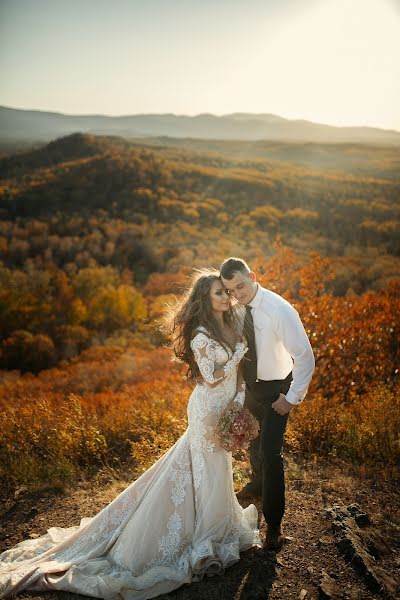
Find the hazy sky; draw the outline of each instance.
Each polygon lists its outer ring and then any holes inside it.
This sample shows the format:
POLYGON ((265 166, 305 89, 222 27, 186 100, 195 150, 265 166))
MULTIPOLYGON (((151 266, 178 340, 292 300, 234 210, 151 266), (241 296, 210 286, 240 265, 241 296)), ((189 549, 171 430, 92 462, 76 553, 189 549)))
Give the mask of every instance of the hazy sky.
POLYGON ((0 104, 17 108, 46 110, 74 114, 103 114, 170 113, 191 115, 208 112, 220 115, 235 112, 273 113, 290 118, 300 118, 337 125, 369 125, 400 130, 400 0, 0 0, 0 104))

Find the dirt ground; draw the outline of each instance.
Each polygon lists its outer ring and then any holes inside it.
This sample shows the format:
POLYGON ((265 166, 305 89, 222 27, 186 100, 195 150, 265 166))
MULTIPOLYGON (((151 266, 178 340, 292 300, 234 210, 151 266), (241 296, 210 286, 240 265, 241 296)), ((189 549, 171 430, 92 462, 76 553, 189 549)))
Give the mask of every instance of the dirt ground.
MULTIPOLYGON (((170 594, 159 596, 160 600, 314 600, 327 598, 351 600, 395 599, 400 597, 399 579, 400 561, 400 495, 393 482, 368 478, 351 465, 335 464, 311 464, 289 456, 286 460, 286 510, 284 530, 287 539, 283 548, 279 553, 253 548, 243 553, 240 561, 231 567, 222 575, 206 578, 200 582, 183 586, 170 594), (342 530, 335 529, 329 509, 358 504, 358 512, 366 515, 367 525, 359 529, 353 518, 347 519, 360 535, 361 544, 365 543, 360 556, 346 556, 342 530), (382 585, 374 580, 363 565, 364 556, 370 556, 374 568, 382 577, 382 585), (379 552, 371 550, 372 535, 379 536, 379 552)), ((24 539, 44 534, 49 527, 77 525, 82 517, 95 515, 131 482, 128 477, 113 477, 105 473, 94 481, 83 481, 69 489, 43 489, 36 491, 17 490, 15 497, 0 501, 0 552, 24 539)), ((59 592, 35 595, 36 600, 78 600, 78 595, 59 592)), ((265 524, 261 518, 260 526, 263 540, 265 533, 265 524)), ((256 499, 256 504, 261 515, 261 503, 256 499)), ((20 598, 33 598, 22 594, 20 598)))

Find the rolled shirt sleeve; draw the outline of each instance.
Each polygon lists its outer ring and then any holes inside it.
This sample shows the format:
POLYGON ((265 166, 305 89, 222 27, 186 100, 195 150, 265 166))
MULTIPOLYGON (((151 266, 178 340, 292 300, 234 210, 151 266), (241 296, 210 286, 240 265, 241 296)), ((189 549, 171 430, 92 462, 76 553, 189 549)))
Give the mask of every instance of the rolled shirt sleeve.
POLYGON ((293 379, 290 387, 285 397, 289 403, 295 405, 299 403, 304 399, 314 371, 315 365, 315 360, 311 345, 299 315, 295 308, 290 303, 285 303, 275 314, 274 323, 274 327, 276 334, 282 341, 284 347, 293 360, 293 367, 292 371, 293 379))

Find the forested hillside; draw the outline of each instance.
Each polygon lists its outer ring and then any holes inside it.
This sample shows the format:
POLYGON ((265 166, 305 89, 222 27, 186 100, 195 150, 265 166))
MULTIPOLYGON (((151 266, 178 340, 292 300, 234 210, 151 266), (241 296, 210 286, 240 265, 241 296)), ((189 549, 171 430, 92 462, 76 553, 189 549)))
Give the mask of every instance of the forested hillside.
MULTIPOLYGON (((0 402, 4 424, 0 441, 0 482, 11 491, 23 482, 68 479, 129 458, 138 474, 177 438, 185 427, 185 406, 190 389, 179 366, 171 367, 170 352, 156 324, 166 305, 182 292, 193 266, 217 266, 224 257, 237 254, 250 262, 262 284, 286 297, 299 311, 316 356, 316 369, 307 402, 297 412, 287 433, 287 443, 294 453, 319 454, 374 465, 378 458, 386 464, 381 476, 393 474, 398 457, 399 259, 398 221, 400 181, 396 174, 397 156, 393 149, 346 146, 273 144, 265 142, 253 145, 224 142, 153 140, 146 144, 136 140, 75 134, 37 149, 5 157, 0 162, 0 402)), ((246 466, 238 457, 236 477, 246 477, 246 466)))
MULTIPOLYGON (((139 269, 142 281, 153 271, 175 270, 179 265, 215 264, 227 253, 241 253, 249 259, 258 252, 271 255, 274 238, 279 234, 286 245, 301 252, 313 249, 330 256, 376 257, 386 255, 399 256, 399 205, 400 179, 394 175, 399 158, 392 149, 360 147, 315 146, 305 149, 301 165, 299 145, 255 146, 254 153, 266 153, 280 158, 239 157, 237 144, 226 142, 220 153, 172 147, 147 146, 119 138, 108 138, 77 134, 56 141, 38 150, 3 158, 0 162, 1 189, 0 202, 1 219, 0 256, 7 266, 20 266, 29 258, 42 262, 51 260, 60 267, 72 262, 85 267, 91 259, 99 263, 139 269)), ((386 262, 381 270, 384 277, 388 267, 386 262)))

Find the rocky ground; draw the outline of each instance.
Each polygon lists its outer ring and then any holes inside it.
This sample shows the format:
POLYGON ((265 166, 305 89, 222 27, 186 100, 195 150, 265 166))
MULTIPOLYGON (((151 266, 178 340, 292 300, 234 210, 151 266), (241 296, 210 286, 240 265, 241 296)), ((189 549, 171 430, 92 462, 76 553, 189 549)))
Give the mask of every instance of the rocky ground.
MULTIPOLYGON (((254 548, 242 554, 242 559, 220 576, 211 577, 158 598, 162 600, 308 600, 327 599, 364 600, 400 598, 399 578, 400 562, 400 495, 393 482, 367 477, 359 470, 348 465, 307 463, 288 457, 286 461, 287 503, 285 522, 286 543, 280 553, 264 552, 260 549, 254 548)), ((51 526, 67 526, 79 523, 81 517, 93 515, 113 499, 131 481, 105 473, 95 481, 83 481, 72 489, 48 489, 30 493, 20 488, 13 497, 0 502, 0 517, 2 528, 0 535, 0 551, 24 539, 41 535, 51 526)), ((36 595, 36 600, 78 600, 79 596, 62 592, 36 595)), ((264 524, 261 520, 262 535, 266 534, 264 524)), ((260 503, 255 501, 261 513, 260 503)))

